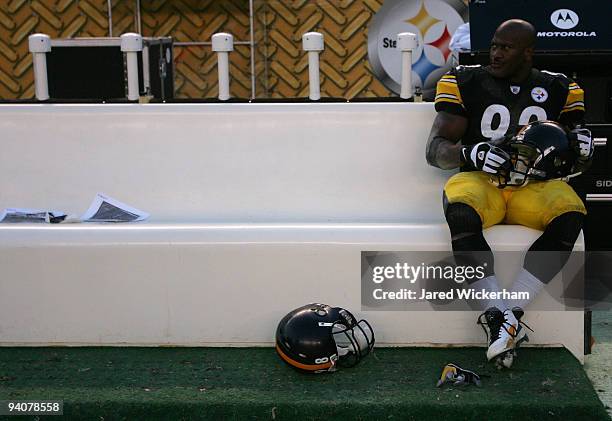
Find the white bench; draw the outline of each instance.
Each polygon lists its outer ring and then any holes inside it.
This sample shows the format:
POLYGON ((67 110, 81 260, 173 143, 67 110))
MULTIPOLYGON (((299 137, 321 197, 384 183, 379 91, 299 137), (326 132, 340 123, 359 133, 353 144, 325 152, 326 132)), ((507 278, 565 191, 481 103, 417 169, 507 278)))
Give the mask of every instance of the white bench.
MULTIPOLYGON (((152 214, 148 222, 123 224, 0 225, 0 345, 180 345, 235 346, 272 345, 276 324, 286 312, 305 303, 318 301, 350 308, 372 322, 380 345, 484 344, 484 335, 475 322, 477 313, 436 311, 360 311, 360 250, 450 250, 450 239, 441 206, 442 186, 451 173, 428 167, 424 157, 425 143, 435 114, 432 104, 381 103, 325 104, 0 105, 1 152, 0 157, 0 207, 31 207, 82 214, 98 191, 105 193, 152 214)), ((532 311, 525 317, 537 333, 531 335, 533 344, 566 346, 581 362, 583 357, 583 316, 582 312, 532 311)), ((484 233, 496 250, 524 250, 540 233, 523 227, 497 226, 484 233)), ((496 262, 500 278, 506 283, 520 262, 496 262)), ((584 248, 581 237, 575 248, 584 248)))

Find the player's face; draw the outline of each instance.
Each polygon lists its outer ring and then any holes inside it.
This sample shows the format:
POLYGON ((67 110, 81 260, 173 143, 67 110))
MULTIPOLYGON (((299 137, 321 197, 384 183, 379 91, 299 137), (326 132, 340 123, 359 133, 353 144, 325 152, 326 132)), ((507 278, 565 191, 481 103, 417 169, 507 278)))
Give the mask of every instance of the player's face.
POLYGON ((526 61, 526 54, 524 46, 517 40, 508 35, 496 33, 492 40, 490 50, 490 63, 489 68, 493 76, 500 78, 511 78, 521 72, 528 63, 526 61))

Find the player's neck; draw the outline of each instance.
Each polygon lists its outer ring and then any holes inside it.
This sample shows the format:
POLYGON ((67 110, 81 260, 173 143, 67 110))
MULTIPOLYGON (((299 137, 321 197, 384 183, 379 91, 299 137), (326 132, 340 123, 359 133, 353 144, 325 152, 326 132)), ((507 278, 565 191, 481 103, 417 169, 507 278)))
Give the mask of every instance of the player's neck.
POLYGON ((525 67, 521 69, 514 74, 509 79, 511 83, 519 84, 523 82, 530 76, 532 68, 531 66, 525 66, 525 67))

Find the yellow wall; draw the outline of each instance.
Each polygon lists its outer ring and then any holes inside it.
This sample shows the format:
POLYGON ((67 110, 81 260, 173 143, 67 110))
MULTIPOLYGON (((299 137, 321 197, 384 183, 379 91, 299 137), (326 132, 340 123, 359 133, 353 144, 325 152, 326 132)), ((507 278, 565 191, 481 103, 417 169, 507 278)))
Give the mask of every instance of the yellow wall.
MULTIPOLYGON (((256 97, 304 97, 308 95, 308 80, 307 58, 301 50, 301 34, 310 31, 319 31, 325 35, 326 49, 321 56, 321 90, 323 96, 345 97, 366 96, 387 96, 391 94, 373 75, 367 60, 367 27, 372 16, 382 6, 383 0, 255 0, 256 74, 256 97)), ((28 51, 28 34, 39 32, 45 33, 54 38, 85 37, 100 37, 109 35, 107 0, 8 0, 0 3, 0 99, 30 98, 34 96, 33 75, 30 55, 28 51)), ((172 36, 177 42, 208 41, 213 33, 223 31, 232 33, 236 41, 249 41, 249 1, 243 0, 141 0, 141 23, 143 36, 172 36)), ((175 51, 175 82, 176 96, 190 98, 213 97, 217 94, 216 58, 208 46, 176 46, 175 51)), ((238 45, 230 56, 232 82, 231 89, 232 95, 238 97, 251 97, 250 46, 238 45)), ((113 36, 137 30, 135 0, 112 0, 113 36)))

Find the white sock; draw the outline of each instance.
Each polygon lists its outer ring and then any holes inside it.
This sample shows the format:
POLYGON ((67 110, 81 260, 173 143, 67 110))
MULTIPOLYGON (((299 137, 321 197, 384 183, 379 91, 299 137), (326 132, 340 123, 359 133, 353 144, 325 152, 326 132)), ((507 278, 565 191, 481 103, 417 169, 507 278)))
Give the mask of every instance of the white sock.
POLYGON ((509 302, 510 306, 519 306, 524 309, 537 295, 545 286, 540 280, 524 268, 522 268, 516 280, 510 289, 510 293, 517 292, 525 293, 526 291, 529 295, 529 298, 512 300, 509 302))
MULTIPOLYGON (((498 282, 494 274, 489 276, 481 279, 467 286, 469 288, 475 290, 484 290, 490 292, 501 292, 498 282)), ((480 301, 480 303, 484 310, 490 307, 496 307, 502 311, 507 308, 507 306, 503 299, 500 298, 496 299, 484 300, 480 301)))

